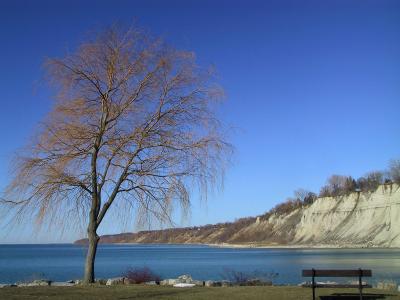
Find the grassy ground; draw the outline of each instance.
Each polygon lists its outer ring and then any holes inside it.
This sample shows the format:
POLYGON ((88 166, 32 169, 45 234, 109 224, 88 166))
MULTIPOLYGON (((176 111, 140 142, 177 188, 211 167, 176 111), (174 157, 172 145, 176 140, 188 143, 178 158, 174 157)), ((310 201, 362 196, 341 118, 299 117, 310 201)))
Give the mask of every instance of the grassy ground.
MULTIPOLYGON (((104 286, 82 287, 46 287, 4 288, 0 289, 0 300, 17 299, 70 299, 89 300, 94 299, 98 300, 109 299, 145 299, 198 300, 202 299, 209 300, 215 299, 222 300, 237 300, 264 299, 291 300, 312 299, 311 293, 311 289, 307 288, 295 287, 232 287, 206 288, 201 287, 191 288, 179 288, 136 285, 138 286, 116 286, 110 287, 104 286)), ((317 299, 359 299, 356 294, 357 290, 347 289, 317 289, 317 299), (342 293, 347 295, 352 294, 352 296, 331 297, 342 293)), ((400 293, 370 289, 366 289, 365 294, 371 295, 363 299, 400 299, 400 293)))

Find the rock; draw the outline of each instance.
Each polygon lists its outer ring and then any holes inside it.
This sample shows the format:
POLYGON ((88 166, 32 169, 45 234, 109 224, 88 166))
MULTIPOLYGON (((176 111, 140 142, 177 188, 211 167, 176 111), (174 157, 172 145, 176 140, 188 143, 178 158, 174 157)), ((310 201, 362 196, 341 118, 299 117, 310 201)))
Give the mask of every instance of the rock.
POLYGON ((213 287, 214 285, 214 281, 208 280, 204 282, 204 286, 209 287, 213 287))
POLYGON ((188 283, 176 283, 178 284, 174 284, 173 287, 184 288, 188 288, 196 286, 194 285, 196 284, 188 283))
POLYGON ((215 281, 213 284, 214 287, 221 287, 222 285, 222 283, 218 281, 215 281))
POLYGON ((262 281, 259 279, 255 278, 253 279, 248 279, 244 284, 244 285, 251 286, 258 286, 262 285, 262 281))
POLYGON ((180 283, 188 284, 192 284, 200 286, 204 286, 204 282, 202 281, 197 280, 193 280, 191 276, 187 274, 184 274, 175 279, 165 279, 159 282, 160 285, 168 285, 173 286, 180 283))
POLYGON ((135 281, 128 278, 123 278, 123 284, 125 285, 136 284, 136 282, 135 281))
POLYGON ((205 282, 204 281, 194 280, 191 282, 197 286, 205 286, 205 282))
POLYGON ((227 280, 223 280, 222 282, 221 280, 221 285, 222 287, 226 287, 233 286, 233 283, 227 280))
POLYGON ((52 281, 44 280, 34 280, 33 282, 25 283, 18 283, 17 286, 20 287, 28 287, 45 286, 49 286, 51 282, 52 281))
POLYGON ((75 286, 75 284, 74 283, 66 282, 51 282, 50 286, 51 284, 51 286, 66 287, 71 286, 75 286))
POLYGON ((107 286, 118 285, 124 284, 124 277, 118 277, 114 278, 111 278, 107 280, 106 284, 107 286))
POLYGON ((31 283, 38 286, 49 286, 51 282, 52 281, 46 280, 35 280, 31 283))
POLYGON ((398 288, 396 283, 391 281, 385 281, 381 282, 378 282, 377 287, 379 289, 385 290, 396 291, 397 289, 398 288))
POLYGON ((0 284, 0 288, 16 287, 15 286, 17 285, 9 284, 0 284))
POLYGON ((81 285, 83 282, 84 281, 79 279, 77 280, 72 281, 76 284, 74 285, 81 285))
POLYGON ((160 282, 158 281, 148 281, 150 282, 145 282, 145 285, 152 285, 150 286, 156 285, 160 285, 160 282))
POLYGON ((100 285, 106 285, 107 281, 107 279, 96 279, 95 282, 96 283, 100 285))
POLYGON ((193 280, 191 276, 187 274, 185 274, 178 277, 179 284, 180 283, 192 283, 193 280))
POLYGON ((164 279, 166 280, 162 280, 160 283, 160 285, 173 285, 179 283, 183 283, 181 282, 177 279, 164 279))

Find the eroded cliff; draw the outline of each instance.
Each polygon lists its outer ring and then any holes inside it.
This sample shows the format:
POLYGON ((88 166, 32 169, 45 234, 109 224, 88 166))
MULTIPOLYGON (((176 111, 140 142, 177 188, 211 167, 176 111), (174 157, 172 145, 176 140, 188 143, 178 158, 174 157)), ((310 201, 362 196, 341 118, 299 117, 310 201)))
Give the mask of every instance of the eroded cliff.
MULTIPOLYGON (((375 192, 369 193, 354 192, 346 196, 318 198, 311 204, 282 215, 268 213, 257 217, 244 218, 235 222, 204 226, 150 231, 143 231, 136 233, 126 233, 115 235, 102 236, 100 242, 105 243, 146 243, 229 244, 261 246, 326 247, 400 247, 400 187, 394 183, 390 185, 381 185, 375 192)), ((81 240, 76 243, 82 243, 86 240, 81 240)))

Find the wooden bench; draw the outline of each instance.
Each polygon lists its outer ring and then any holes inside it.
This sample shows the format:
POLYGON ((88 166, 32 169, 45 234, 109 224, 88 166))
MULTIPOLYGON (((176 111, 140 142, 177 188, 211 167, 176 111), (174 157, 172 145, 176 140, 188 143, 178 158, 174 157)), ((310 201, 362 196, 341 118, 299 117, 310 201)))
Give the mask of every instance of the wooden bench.
POLYGON ((312 281, 311 284, 303 284, 302 287, 311 287, 312 289, 313 300, 315 300, 315 289, 318 288, 358 288, 359 292, 360 299, 363 299, 362 290, 364 288, 371 288, 372 286, 368 284, 362 284, 362 277, 372 277, 372 270, 364 270, 360 269, 352 270, 340 270, 336 269, 330 270, 320 270, 312 269, 310 270, 302 270, 302 277, 312 277, 312 281), (358 284, 318 284, 314 281, 316 277, 358 277, 358 284))

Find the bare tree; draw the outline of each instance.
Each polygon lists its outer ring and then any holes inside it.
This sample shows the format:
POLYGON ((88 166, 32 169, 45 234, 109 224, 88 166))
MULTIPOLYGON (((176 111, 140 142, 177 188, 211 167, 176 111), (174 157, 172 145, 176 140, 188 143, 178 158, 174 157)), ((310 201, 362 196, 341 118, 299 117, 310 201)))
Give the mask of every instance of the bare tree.
POLYGON ((309 194, 311 192, 302 188, 299 188, 294 191, 294 195, 295 199, 300 200, 301 202, 305 202, 304 201, 307 197, 309 194))
POLYGON ((349 176, 347 176, 343 188, 343 193, 346 195, 351 194, 349 193, 355 192, 357 188, 357 184, 355 179, 353 177, 349 176))
POLYGON ((389 174, 392 181, 398 184, 400 184, 400 160, 398 159, 396 160, 391 160, 389 163, 389 174))
POLYGON ((338 175, 333 175, 329 177, 327 181, 330 188, 331 194, 333 196, 337 196, 341 194, 344 189, 344 187, 346 183, 346 176, 338 175))
POLYGON ((21 218, 29 214, 41 223, 46 222, 51 225, 58 224, 55 220, 74 223, 83 218, 89 241, 85 267, 84 283, 94 283, 94 265, 99 238, 97 231, 111 206, 118 207, 124 213, 135 212, 137 218, 146 217, 150 214, 159 220, 168 222, 175 203, 188 208, 191 188, 198 187, 201 195, 205 195, 209 187, 219 180, 231 149, 222 136, 220 123, 213 112, 214 104, 221 94, 219 88, 214 85, 211 74, 195 65, 193 53, 176 50, 159 41, 150 39, 140 31, 111 28, 99 34, 89 42, 82 44, 76 52, 61 59, 50 59, 46 64, 50 77, 58 92, 57 100, 50 114, 44 121, 36 137, 17 158, 14 177, 5 191, 5 203, 12 205, 14 217, 21 218))

